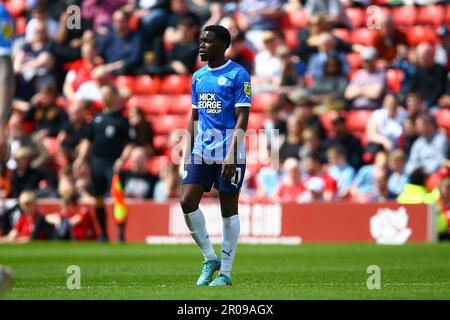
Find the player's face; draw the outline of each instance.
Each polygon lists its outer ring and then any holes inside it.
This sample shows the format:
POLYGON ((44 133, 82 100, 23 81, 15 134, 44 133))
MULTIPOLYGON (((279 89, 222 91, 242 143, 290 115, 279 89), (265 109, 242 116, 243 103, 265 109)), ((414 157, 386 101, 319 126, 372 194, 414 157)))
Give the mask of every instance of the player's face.
POLYGON ((199 55, 202 61, 207 61, 216 57, 224 54, 225 49, 223 43, 218 39, 216 37, 214 33, 209 31, 203 31, 200 37, 200 42, 199 55))

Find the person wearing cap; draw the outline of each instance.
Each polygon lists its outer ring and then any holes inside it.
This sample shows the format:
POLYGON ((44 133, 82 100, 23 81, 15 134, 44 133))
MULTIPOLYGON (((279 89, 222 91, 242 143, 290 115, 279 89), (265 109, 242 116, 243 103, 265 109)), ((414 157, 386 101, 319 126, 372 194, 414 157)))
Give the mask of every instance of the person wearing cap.
POLYGON ((378 55, 377 49, 373 47, 368 47, 362 50, 361 55, 363 61, 362 68, 355 73, 345 91, 345 98, 351 102, 351 109, 378 109, 381 105, 382 99, 386 90, 386 76, 385 72, 376 68, 376 59, 378 55))
POLYGON ((437 31, 438 40, 435 46, 435 52, 434 59, 436 63, 446 67, 449 72, 450 70, 450 28, 446 25, 441 25, 437 31))

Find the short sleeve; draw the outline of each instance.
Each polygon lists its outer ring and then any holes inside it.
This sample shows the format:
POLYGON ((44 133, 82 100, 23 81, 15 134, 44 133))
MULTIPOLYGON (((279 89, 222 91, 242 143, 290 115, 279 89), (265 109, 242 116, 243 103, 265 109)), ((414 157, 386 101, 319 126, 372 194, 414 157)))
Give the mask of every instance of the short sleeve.
POLYGON ((243 70, 238 72, 236 76, 234 87, 235 97, 235 107, 251 107, 251 87, 250 76, 247 71, 243 70))
POLYGON ((196 88, 196 84, 198 77, 195 76, 195 74, 192 78, 191 87, 191 91, 192 107, 193 109, 197 109, 198 97, 196 88))

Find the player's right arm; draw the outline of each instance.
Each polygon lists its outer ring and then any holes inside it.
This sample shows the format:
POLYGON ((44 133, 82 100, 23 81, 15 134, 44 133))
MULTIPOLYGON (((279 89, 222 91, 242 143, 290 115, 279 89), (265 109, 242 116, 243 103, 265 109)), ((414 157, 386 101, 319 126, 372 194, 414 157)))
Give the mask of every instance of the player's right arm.
POLYGON ((0 160, 4 160, 7 156, 8 150, 8 143, 6 133, 8 122, 12 112, 12 102, 14 86, 14 76, 11 59, 9 56, 0 56, 0 122, 0 160))

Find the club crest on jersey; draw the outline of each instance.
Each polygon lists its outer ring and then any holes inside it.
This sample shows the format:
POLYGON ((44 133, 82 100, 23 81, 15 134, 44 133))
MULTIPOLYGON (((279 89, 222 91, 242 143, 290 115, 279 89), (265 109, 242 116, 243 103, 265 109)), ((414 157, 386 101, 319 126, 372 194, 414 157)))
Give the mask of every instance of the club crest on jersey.
POLYGON ((199 99, 197 107, 199 109, 206 109, 206 113, 211 114, 220 114, 222 111, 222 101, 218 99, 216 99, 216 93, 212 93, 207 92, 203 93, 199 93, 199 99))
POLYGON ((251 93, 251 87, 250 82, 244 82, 244 92, 246 95, 250 95, 251 93))
POLYGON ((227 80, 225 77, 222 76, 218 78, 218 85, 222 86, 226 84, 227 80))

